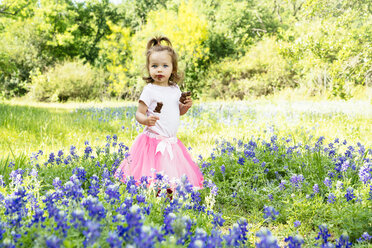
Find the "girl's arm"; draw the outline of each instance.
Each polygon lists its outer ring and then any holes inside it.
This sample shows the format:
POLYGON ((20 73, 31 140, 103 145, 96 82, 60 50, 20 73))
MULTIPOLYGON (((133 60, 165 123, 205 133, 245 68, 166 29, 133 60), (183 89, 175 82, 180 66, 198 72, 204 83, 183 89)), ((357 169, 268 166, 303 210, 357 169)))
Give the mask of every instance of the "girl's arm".
POLYGON ((185 101, 185 104, 182 104, 182 102, 179 106, 180 110, 180 115, 182 115, 186 114, 189 109, 190 109, 192 105, 192 101, 191 97, 187 97, 185 101))
POLYGON ((155 116, 147 116, 146 113, 148 108, 146 104, 142 101, 139 101, 138 107, 136 113, 136 119, 140 124, 148 126, 154 126, 157 120, 159 120, 159 117, 155 116))

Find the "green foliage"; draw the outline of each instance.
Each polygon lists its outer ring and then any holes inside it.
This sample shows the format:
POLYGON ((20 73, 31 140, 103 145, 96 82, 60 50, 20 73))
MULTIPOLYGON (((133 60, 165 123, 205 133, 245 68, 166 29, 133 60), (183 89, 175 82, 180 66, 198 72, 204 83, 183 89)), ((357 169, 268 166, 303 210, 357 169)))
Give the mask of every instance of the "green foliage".
POLYGON ((225 59, 221 63, 212 65, 205 79, 210 86, 209 95, 214 98, 227 99, 231 98, 244 99, 250 96, 254 96, 267 95, 281 89, 288 87, 295 87, 296 83, 293 78, 293 73, 284 59, 278 53, 279 46, 273 38, 266 38, 259 42, 243 57, 237 60, 225 59))
POLYGON ((103 96, 104 88, 104 76, 103 72, 90 66, 88 62, 84 65, 82 61, 73 61, 71 62, 67 61, 57 65, 44 74, 38 73, 32 76, 33 88, 31 93, 32 97, 40 101, 50 101, 54 102, 57 101, 78 100, 85 101, 91 99, 98 99, 103 96))

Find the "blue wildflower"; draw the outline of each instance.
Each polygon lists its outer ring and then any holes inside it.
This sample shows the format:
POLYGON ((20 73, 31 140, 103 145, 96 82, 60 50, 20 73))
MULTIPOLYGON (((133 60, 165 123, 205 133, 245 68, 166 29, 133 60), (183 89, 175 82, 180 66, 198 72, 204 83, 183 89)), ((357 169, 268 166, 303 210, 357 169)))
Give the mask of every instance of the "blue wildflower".
POLYGON ((106 240, 107 242, 110 246, 110 248, 121 248, 122 246, 122 242, 119 237, 117 233, 115 232, 111 232, 111 230, 108 234, 108 238, 106 240))
POLYGON ((271 233, 268 229, 264 228, 258 232, 257 231, 256 236, 260 238, 260 242, 255 242, 256 248, 280 248, 278 244, 277 245, 277 240, 271 233))
POLYGON ((328 239, 331 235, 329 234, 327 226, 324 224, 320 225, 318 227, 320 231, 318 232, 318 236, 314 239, 319 240, 321 237, 322 239, 322 243, 324 244, 328 243, 328 239))
POLYGON ((47 237, 45 243, 46 241, 46 246, 49 248, 58 248, 62 246, 63 240, 60 239, 54 235, 52 235, 47 237))
POLYGON ((101 235, 100 228, 100 224, 97 222, 93 222, 95 221, 88 220, 86 223, 87 230, 84 230, 83 233, 84 237, 85 235, 85 239, 83 243, 84 245, 84 247, 91 247, 101 235))
POLYGON ((238 164, 243 165, 244 165, 245 161, 245 158, 243 157, 239 157, 238 162, 238 164))
POLYGON ((327 202, 331 204, 335 203, 336 197, 333 193, 329 193, 327 202))
POLYGON ((336 248, 351 248, 352 246, 352 242, 349 242, 349 238, 348 235, 346 235, 342 234, 338 240, 336 240, 336 248))
POLYGON ((314 184, 313 189, 314 194, 318 194, 319 192, 319 188, 318 184, 314 184))
POLYGON ((332 186, 332 182, 329 177, 326 177, 323 182, 324 182, 325 185, 329 188, 333 187, 332 186))
POLYGON ((353 188, 351 187, 350 186, 347 190, 347 194, 346 192, 345 196, 348 202, 349 201, 350 201, 354 199, 355 197, 354 193, 353 192, 353 188))
POLYGON ((297 219, 294 223, 294 227, 296 228, 300 226, 301 224, 302 223, 298 220, 297 219))
POLYGON ((270 206, 264 206, 264 217, 265 219, 272 218, 272 220, 275 220, 277 215, 279 215, 279 212, 274 209, 274 207, 270 206))
POLYGON ((360 181, 361 181, 365 184, 367 184, 370 180, 371 182, 372 175, 371 177, 372 169, 370 165, 371 164, 365 164, 365 165, 361 167, 358 174, 359 174, 360 181))
POLYGON ((304 244, 304 240, 299 236, 297 235, 293 237, 291 236, 289 236, 283 240, 289 244, 285 247, 287 248, 301 248, 302 244, 304 244))

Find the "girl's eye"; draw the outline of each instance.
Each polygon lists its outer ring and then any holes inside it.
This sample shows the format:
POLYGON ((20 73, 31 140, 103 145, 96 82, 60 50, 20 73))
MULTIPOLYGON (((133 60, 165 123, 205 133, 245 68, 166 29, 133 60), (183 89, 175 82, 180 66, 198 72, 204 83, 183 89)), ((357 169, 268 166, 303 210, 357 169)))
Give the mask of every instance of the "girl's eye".
POLYGON ((156 65, 152 65, 153 68, 156 68, 158 66, 156 65))
POLYGON ((164 65, 165 68, 169 67, 167 66, 169 65, 164 65))

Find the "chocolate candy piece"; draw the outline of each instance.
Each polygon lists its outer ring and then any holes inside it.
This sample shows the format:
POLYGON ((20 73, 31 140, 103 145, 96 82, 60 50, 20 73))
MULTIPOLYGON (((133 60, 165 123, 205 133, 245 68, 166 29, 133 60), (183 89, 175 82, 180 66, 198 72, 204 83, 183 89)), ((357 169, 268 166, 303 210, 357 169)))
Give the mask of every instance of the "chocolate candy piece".
POLYGON ((185 101, 188 96, 191 96, 191 92, 189 91, 187 92, 183 92, 182 91, 181 96, 179 100, 181 103, 185 104, 185 101))
POLYGON ((163 103, 161 102, 157 102, 157 105, 154 111, 156 113, 161 113, 161 110, 163 106, 163 103))

